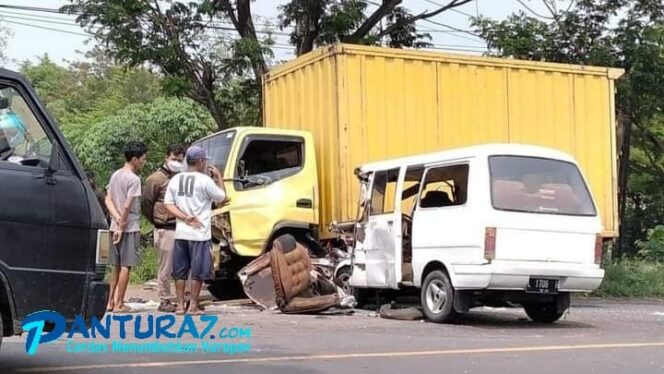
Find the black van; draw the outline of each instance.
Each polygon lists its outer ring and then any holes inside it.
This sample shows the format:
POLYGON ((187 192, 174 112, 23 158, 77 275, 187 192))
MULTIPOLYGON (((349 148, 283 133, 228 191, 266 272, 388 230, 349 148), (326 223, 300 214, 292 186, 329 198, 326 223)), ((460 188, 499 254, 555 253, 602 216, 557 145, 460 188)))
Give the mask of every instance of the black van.
POLYGON ((21 334, 21 321, 26 315, 36 311, 49 310, 61 313, 71 321, 77 313, 88 319, 93 316, 103 317, 110 286, 104 282, 105 266, 110 242, 104 213, 84 172, 54 121, 36 95, 35 91, 23 77, 11 71, 0 69, 0 330, 0 337, 21 334))

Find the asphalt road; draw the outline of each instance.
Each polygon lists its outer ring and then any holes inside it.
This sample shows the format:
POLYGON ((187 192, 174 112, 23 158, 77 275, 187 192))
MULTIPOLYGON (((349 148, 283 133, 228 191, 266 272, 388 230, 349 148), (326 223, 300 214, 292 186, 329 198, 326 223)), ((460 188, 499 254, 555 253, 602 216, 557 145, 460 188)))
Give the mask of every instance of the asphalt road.
MULTIPOLYGON (((573 307, 563 320, 553 325, 540 325, 528 321, 523 312, 517 309, 475 309, 458 324, 440 325, 417 321, 397 321, 378 318, 371 312, 362 310, 350 315, 287 315, 271 312, 262 312, 248 306, 217 304, 207 309, 219 316, 218 325, 252 327, 252 337, 243 341, 251 345, 251 352, 232 355, 223 353, 179 353, 175 354, 115 353, 68 353, 66 339, 42 345, 34 357, 25 354, 25 336, 5 339, 0 354, 0 373, 60 372, 75 373, 228 373, 416 373, 432 372, 453 373, 645 373, 664 372, 664 301, 612 301, 589 299, 573 300, 573 307)), ((129 339, 124 342, 137 342, 128 328, 129 339)), ((73 340, 78 343, 90 341, 79 337, 73 340)), ((190 337, 182 342, 197 343, 190 337)), ((111 340, 118 335, 114 330, 111 340)))

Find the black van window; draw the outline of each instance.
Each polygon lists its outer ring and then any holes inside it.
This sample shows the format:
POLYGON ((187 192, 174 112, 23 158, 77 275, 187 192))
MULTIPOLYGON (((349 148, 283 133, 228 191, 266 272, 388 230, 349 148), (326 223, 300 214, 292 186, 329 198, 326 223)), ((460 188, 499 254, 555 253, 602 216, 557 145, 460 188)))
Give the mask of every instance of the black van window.
POLYGON ((0 163, 6 162, 20 165, 44 168, 48 167, 51 154, 52 144, 41 124, 20 93, 12 87, 0 87, 0 163))

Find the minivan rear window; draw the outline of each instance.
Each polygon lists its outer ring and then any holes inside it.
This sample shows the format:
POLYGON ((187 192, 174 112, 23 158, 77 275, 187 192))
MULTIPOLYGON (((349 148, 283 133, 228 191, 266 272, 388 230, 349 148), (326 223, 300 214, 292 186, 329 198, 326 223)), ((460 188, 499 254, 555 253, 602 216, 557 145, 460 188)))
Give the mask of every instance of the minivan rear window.
POLYGON ((491 179, 491 186, 492 204, 495 209, 520 212, 582 216, 595 216, 597 212, 588 189, 577 166, 568 162, 550 159, 516 156, 492 156, 489 160, 491 179))

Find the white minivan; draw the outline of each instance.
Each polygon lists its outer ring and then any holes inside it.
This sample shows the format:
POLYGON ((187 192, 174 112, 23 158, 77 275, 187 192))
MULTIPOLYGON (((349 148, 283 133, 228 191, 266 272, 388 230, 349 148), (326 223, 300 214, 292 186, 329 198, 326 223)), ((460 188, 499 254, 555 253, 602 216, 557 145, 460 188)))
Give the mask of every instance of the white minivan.
POLYGON ((587 183, 577 163, 571 156, 555 150, 527 145, 491 144, 362 165, 356 172, 361 182, 360 211, 355 233, 350 284, 359 296, 370 289, 388 289, 419 288, 423 313, 432 322, 446 322, 476 306, 522 306, 533 321, 548 323, 556 322, 568 308, 571 292, 590 292, 599 287, 604 275, 600 266, 602 246, 602 224, 587 183))

